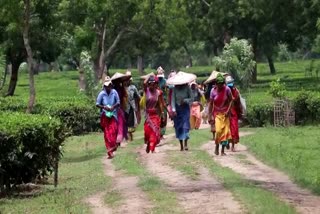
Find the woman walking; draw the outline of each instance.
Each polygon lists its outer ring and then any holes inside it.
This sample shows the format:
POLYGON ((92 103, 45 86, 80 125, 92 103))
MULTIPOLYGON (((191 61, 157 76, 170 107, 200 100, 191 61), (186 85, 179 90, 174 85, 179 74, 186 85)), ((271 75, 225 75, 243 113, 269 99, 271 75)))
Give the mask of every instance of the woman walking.
MULTIPOLYGON (((125 116, 128 129, 128 139, 129 141, 133 141, 133 132, 135 132, 135 129, 140 122, 141 118, 140 113, 140 106, 139 108, 140 97, 139 93, 135 85, 132 84, 132 76, 126 83, 125 81, 125 86, 128 96, 128 102, 125 113, 125 116)), ((128 72, 125 74, 131 76, 131 72, 128 72)))
POLYGON ((196 82, 192 82, 191 85, 191 89, 193 97, 193 101, 191 106, 190 117, 190 128, 193 129, 199 129, 201 124, 202 117, 201 116, 201 112, 203 108, 204 102, 203 103, 204 97, 204 95, 203 94, 198 87, 197 83, 196 82))
POLYGON ((104 133, 104 138, 105 144, 107 151, 108 157, 109 159, 113 158, 113 152, 116 151, 117 147, 117 142, 116 144, 118 128, 117 121, 117 111, 120 105, 120 100, 117 91, 112 88, 112 83, 110 77, 106 77, 103 90, 100 92, 98 96, 96 102, 96 106, 101 109, 100 110, 100 124, 102 129, 104 133))
POLYGON ((128 95, 123 83, 127 81, 130 77, 130 76, 123 74, 119 73, 115 73, 111 78, 114 88, 117 92, 119 96, 120 102, 120 107, 118 110, 118 126, 117 143, 119 147, 124 140, 125 139, 127 139, 128 129, 125 116, 125 110, 127 109, 128 101, 128 95))
POLYGON ((242 116, 242 111, 240 99, 240 94, 239 90, 235 87, 234 83, 234 79, 230 76, 227 76, 226 79, 227 86, 231 89, 231 91, 233 99, 234 100, 230 110, 230 129, 232 138, 231 141, 232 146, 231 149, 232 152, 235 152, 235 143, 236 145, 239 141, 239 128, 238 121, 242 116))
POLYGON ((144 131, 145 143, 147 144, 146 151, 148 153, 151 151, 154 154, 156 145, 159 144, 161 136, 160 125, 161 119, 165 116, 164 111, 164 103, 163 96, 161 90, 159 90, 157 85, 158 83, 157 77, 152 75, 145 80, 145 90, 144 95, 140 102, 141 109, 145 109, 145 116, 144 131))
POLYGON ((178 138, 180 143, 180 149, 181 151, 186 150, 188 150, 188 139, 190 138, 189 134, 190 126, 190 105, 193 101, 193 98, 191 90, 188 84, 188 83, 180 85, 175 85, 172 96, 171 103, 172 110, 173 114, 174 128, 175 128, 176 138, 178 138))
POLYGON ((228 140, 232 139, 230 131, 230 122, 229 118, 230 114, 230 110, 232 103, 232 99, 233 101, 231 90, 225 84, 225 80, 222 74, 219 73, 216 78, 216 86, 211 90, 209 108, 209 119, 210 123, 215 123, 215 142, 216 146, 215 150, 215 154, 219 156, 219 145, 222 145, 221 155, 225 155, 224 149, 228 144, 228 140))

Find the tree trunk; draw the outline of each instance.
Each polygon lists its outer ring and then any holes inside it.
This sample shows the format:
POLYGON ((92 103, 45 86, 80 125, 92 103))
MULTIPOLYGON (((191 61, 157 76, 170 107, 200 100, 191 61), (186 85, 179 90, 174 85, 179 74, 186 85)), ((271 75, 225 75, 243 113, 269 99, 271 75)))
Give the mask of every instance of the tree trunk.
POLYGON ((96 81, 101 80, 104 72, 105 70, 105 47, 106 26, 106 24, 104 20, 103 19, 101 23, 97 25, 96 30, 97 48, 97 53, 96 58, 92 61, 94 61, 94 69, 95 73, 96 81))
POLYGON ((268 55, 270 54, 266 55, 267 57, 268 62, 270 70, 270 73, 273 75, 277 74, 276 73, 276 71, 273 60, 272 55, 268 55))
POLYGON ((137 67, 139 74, 142 74, 140 75, 144 74, 143 58, 140 54, 137 59, 137 67))
POLYGON ((10 81, 8 89, 6 96, 13 96, 14 94, 18 79, 18 76, 19 68, 22 62, 22 59, 14 58, 16 59, 12 59, 11 62, 12 67, 11 68, 11 74, 10 81))
POLYGON ((258 35, 254 36, 252 43, 253 52, 254 56, 254 60, 256 63, 253 70, 251 79, 253 83, 256 83, 257 81, 257 57, 258 51, 257 46, 258 40, 257 36, 258 35))
POLYGON ((30 0, 24 0, 24 15, 23 38, 24 44, 27 54, 27 58, 29 77, 29 96, 30 94, 28 105, 26 112, 29 113, 31 113, 35 102, 35 97, 36 95, 34 81, 34 77, 32 65, 33 65, 33 59, 32 50, 29 41, 29 32, 30 22, 29 24, 30 18, 30 0))
POLYGON ((2 90, 5 84, 6 79, 8 72, 8 67, 9 67, 6 61, 5 65, 5 69, 3 75, 3 77, 1 77, 1 81, 0 90, 2 90))
POLYGON ((193 66, 192 57, 188 48, 187 45, 184 45, 184 48, 188 56, 188 66, 191 67, 193 66))

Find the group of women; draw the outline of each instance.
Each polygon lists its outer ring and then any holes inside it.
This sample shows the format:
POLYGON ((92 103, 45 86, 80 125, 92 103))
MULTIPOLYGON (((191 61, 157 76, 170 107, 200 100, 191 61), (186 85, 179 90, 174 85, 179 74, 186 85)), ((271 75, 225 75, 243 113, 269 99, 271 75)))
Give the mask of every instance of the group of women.
POLYGON ((190 137, 190 129, 199 129, 201 122, 201 111, 206 105, 209 110, 209 123, 213 126, 212 130, 215 135, 216 148, 215 153, 219 155, 219 146, 222 145, 221 155, 225 155, 225 148, 232 144, 231 150, 234 151, 234 145, 239 142, 238 119, 242 114, 241 109, 240 94, 238 90, 234 85, 234 81, 230 75, 226 77, 221 73, 217 72, 217 76, 207 83, 213 85, 210 91, 210 96, 205 99, 204 91, 200 89, 195 81, 197 76, 188 73, 171 71, 166 81, 163 68, 159 67, 156 75, 152 73, 143 77, 143 95, 140 96, 136 87, 131 84, 132 78, 130 73, 123 74, 117 73, 111 77, 106 77, 103 90, 98 94, 96 105, 100 110, 101 119, 100 123, 104 133, 104 137, 109 159, 114 156, 114 152, 124 139, 133 140, 133 134, 135 127, 139 124, 141 119, 140 113, 142 109, 145 113, 144 132, 144 139, 146 146, 146 153, 150 152, 154 153, 156 147, 165 134, 167 122, 167 117, 173 120, 176 138, 179 140, 181 151, 188 150, 188 141, 190 137))

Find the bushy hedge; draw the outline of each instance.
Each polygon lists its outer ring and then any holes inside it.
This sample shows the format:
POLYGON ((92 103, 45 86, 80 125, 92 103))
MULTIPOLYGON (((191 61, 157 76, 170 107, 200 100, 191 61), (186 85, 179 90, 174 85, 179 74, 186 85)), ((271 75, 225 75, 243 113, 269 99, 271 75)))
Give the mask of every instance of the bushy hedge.
POLYGON ((303 92, 298 93, 296 97, 294 99, 294 107, 296 115, 296 124, 301 125, 308 124, 320 124, 320 94, 315 92, 305 91, 301 91, 303 92))
MULTIPOLYGON (((320 93, 313 92, 307 91, 301 91, 292 99, 294 111, 295 111, 295 121, 296 125, 315 124, 320 124, 320 93)), ((247 109, 247 113, 245 121, 245 125, 246 124, 253 127, 260 127, 273 124, 274 114, 274 110, 273 103, 259 103, 255 104, 253 103, 248 103, 247 109)))
POLYGON ((273 124, 273 118, 274 114, 273 105, 270 103, 260 103, 258 104, 249 104, 247 108, 247 112, 245 120, 245 123, 253 127, 260 127, 273 124))
MULTIPOLYGON (((35 114, 42 114, 49 115, 53 117, 59 118, 64 125, 69 128, 69 133, 78 135, 86 132, 95 131, 99 130, 99 116, 98 111, 94 104, 87 99, 83 97, 75 98, 70 97, 64 98, 65 97, 57 98, 59 97, 52 98, 42 98, 41 100, 37 101, 32 113, 35 114)), ((17 98, 6 97, 8 98, 0 98, 0 111, 25 112, 27 104, 27 100, 17 98)))
POLYGON ((60 102, 52 103, 51 105, 43 107, 42 108, 41 114, 45 114, 53 116, 58 118, 69 128, 69 132, 76 135, 81 134, 85 132, 96 131, 99 129, 99 115, 96 107, 92 104, 77 102, 71 102, 65 101, 67 102, 60 102))
POLYGON ((54 165, 60 158, 60 148, 66 136, 65 134, 64 125, 58 120, 48 116, 40 115, 31 115, 22 113, 4 112, 0 112, 0 189, 4 191, 15 185, 28 182, 32 182, 40 176, 44 176, 52 172, 54 165))

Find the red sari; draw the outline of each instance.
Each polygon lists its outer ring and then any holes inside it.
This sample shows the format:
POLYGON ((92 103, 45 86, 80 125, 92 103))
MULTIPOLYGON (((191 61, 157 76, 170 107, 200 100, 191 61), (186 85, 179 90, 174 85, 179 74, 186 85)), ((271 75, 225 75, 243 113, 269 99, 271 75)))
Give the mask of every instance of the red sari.
POLYGON ((239 141, 239 127, 238 123, 239 117, 241 114, 241 107, 240 98, 240 94, 237 88, 233 87, 235 88, 231 88, 232 95, 234 99, 234 102, 231 108, 230 113, 230 127, 233 143, 238 143, 239 141))
POLYGON ((155 90, 155 92, 150 92, 148 88, 146 91, 146 119, 144 125, 145 142, 148 146, 150 150, 150 151, 154 151, 157 144, 159 144, 161 135, 160 130, 160 124, 161 120, 158 111, 157 107, 159 96, 163 93, 159 90, 155 90))
POLYGON ((117 145, 116 141, 117 139, 118 125, 115 117, 111 117, 111 118, 106 117, 105 113, 102 113, 100 120, 100 124, 104 132, 104 135, 105 145, 109 155, 113 153, 112 152, 117 150, 117 145))

